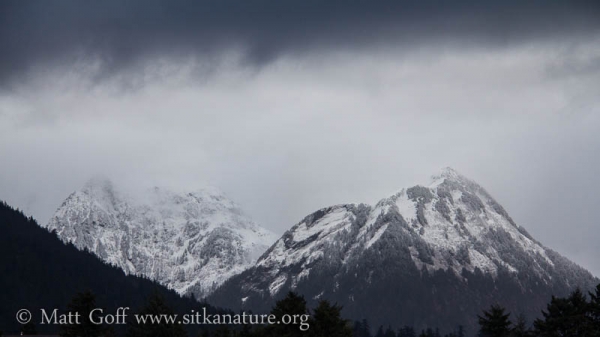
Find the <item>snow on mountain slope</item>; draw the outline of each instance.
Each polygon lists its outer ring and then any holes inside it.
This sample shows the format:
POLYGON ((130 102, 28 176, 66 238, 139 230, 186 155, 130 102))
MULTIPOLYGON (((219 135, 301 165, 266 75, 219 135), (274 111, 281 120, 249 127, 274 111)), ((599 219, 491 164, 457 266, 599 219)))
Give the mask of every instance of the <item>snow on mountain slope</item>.
POLYGON ((217 189, 205 189, 190 193, 176 193, 167 189, 155 187, 136 197, 119 190, 107 179, 93 179, 88 182, 82 190, 72 193, 62 204, 46 226, 47 230, 54 231, 63 241, 73 243, 77 248, 90 250, 103 260, 122 269, 128 274, 143 275, 175 290, 181 294, 193 293, 198 297, 203 297, 228 278, 250 267, 256 260, 277 238, 274 234, 256 224, 242 213, 239 207, 217 189))
POLYGON ((590 273, 536 241, 521 227, 514 222, 502 206, 493 199, 482 187, 451 169, 447 168, 433 178, 431 185, 410 187, 379 201, 376 205, 348 204, 324 208, 308 216, 284 234, 257 262, 255 266, 226 282, 209 297, 210 303, 236 308, 256 308, 292 290, 299 291, 309 299, 327 298, 344 306, 347 315, 353 319, 369 318, 378 324, 397 324, 394 320, 404 315, 405 324, 431 324, 443 314, 448 324, 471 321, 479 309, 497 301, 506 302, 509 308, 534 316, 551 294, 561 295, 577 286, 585 289, 596 284, 597 280, 590 273))
MULTIPOLYGON (((429 248, 426 255, 413 242, 409 246, 412 261, 420 269, 424 267, 431 272, 439 269, 451 270, 459 277, 463 270, 473 272, 476 268, 495 276, 501 267, 512 273, 517 273, 524 268, 534 271, 542 278, 550 282, 551 274, 547 268, 554 264, 547 254, 546 249, 513 221, 502 207, 481 187, 448 167, 438 175, 433 177, 433 183, 427 187, 417 186, 402 190, 393 196, 383 199, 373 206, 355 204, 335 206, 321 210, 303 220, 276 242, 269 252, 257 262, 257 266, 278 268, 301 264, 305 269, 300 277, 309 274, 311 264, 334 246, 341 246, 345 257, 341 261, 346 264, 352 257, 373 246, 386 233, 390 234, 389 226, 400 226, 401 236, 416 237, 429 248), (503 255, 498 239, 508 239, 530 257, 533 264, 526 267, 518 264, 509 256, 503 255), (355 228, 359 214, 366 217, 366 222, 359 228, 355 228)), ((288 278, 283 276, 274 281, 269 289, 276 290, 279 279, 288 278)))

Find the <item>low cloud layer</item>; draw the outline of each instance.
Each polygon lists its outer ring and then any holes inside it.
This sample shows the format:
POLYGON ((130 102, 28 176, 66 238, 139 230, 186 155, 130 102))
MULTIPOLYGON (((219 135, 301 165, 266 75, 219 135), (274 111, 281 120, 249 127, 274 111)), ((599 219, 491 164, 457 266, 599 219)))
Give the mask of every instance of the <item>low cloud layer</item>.
POLYGON ((482 184, 535 238, 600 275, 600 229, 597 225, 600 182, 600 137, 600 51, 598 5, 592 2, 462 2, 327 2, 316 1, 248 2, 105 2, 84 8, 82 2, 5 1, 0 4, 0 118, 0 197, 46 222, 65 197, 97 173, 108 176, 121 184, 141 186, 160 185, 191 189, 213 184, 222 189, 257 221, 280 234, 310 212, 329 205, 350 202, 374 203, 404 187, 425 183, 442 166, 451 166, 482 184))

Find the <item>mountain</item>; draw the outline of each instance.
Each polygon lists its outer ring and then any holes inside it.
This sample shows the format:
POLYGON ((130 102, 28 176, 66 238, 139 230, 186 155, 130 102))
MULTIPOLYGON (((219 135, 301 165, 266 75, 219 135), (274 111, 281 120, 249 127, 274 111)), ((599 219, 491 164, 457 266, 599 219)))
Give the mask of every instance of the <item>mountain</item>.
POLYGON ((72 193, 58 209, 46 226, 48 230, 55 232, 61 240, 71 243, 80 249, 87 249, 108 263, 117 266, 128 274, 144 276, 156 281, 182 294, 193 294, 198 298, 204 297, 225 280, 251 266, 264 251, 277 239, 274 234, 256 224, 242 213, 239 207, 217 189, 205 189, 189 193, 177 193, 167 189, 156 187, 136 194, 118 189, 110 180, 97 178, 89 181, 82 190, 72 193))
POLYGON ((323 298, 341 304, 345 316, 356 320, 367 318, 372 326, 389 325, 399 327, 405 324, 418 328, 439 327, 448 331, 462 324, 475 331, 477 315, 494 303, 502 304, 515 314, 523 313, 531 319, 537 316, 553 294, 561 297, 574 288, 590 289, 599 282, 590 273, 538 242, 512 220, 504 208, 479 185, 448 167, 434 177, 430 186, 413 186, 381 200, 374 206, 363 204, 346 204, 323 208, 309 215, 285 233, 257 262, 255 266, 227 281, 207 299, 212 303, 236 309, 266 310, 274 300, 293 290, 305 295, 309 303, 323 298))
MULTIPOLYGON (((6 334, 17 334, 21 326, 16 322, 15 315, 19 309, 30 309, 39 334, 54 334, 58 332, 59 325, 39 324, 41 318, 40 309, 45 309, 48 313, 57 308, 61 314, 76 293, 89 290, 95 295, 98 308, 103 308, 106 313, 114 313, 117 307, 131 307, 131 314, 138 312, 146 303, 153 293, 157 293, 165 299, 166 303, 178 313, 188 313, 193 309, 197 310, 202 306, 212 313, 218 312, 212 307, 180 296, 175 292, 147 279, 125 274, 119 268, 106 264, 91 253, 79 250, 70 244, 65 244, 54 235, 43 229, 32 219, 0 201, 0 269, 0 331, 6 334)), ((111 325, 121 335, 125 326, 111 325)), ((196 335, 199 327, 187 326, 196 335)))

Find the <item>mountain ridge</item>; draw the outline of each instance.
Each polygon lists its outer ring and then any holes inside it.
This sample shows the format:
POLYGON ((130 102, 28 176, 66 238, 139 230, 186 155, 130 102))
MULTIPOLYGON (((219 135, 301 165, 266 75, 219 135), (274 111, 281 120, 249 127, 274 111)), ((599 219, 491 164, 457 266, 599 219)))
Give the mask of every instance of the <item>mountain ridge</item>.
POLYGON ((182 193, 159 187, 153 187, 135 195, 119 190, 109 179, 95 178, 87 182, 82 189, 69 195, 44 227, 56 233, 61 240, 72 243, 79 249, 88 249, 105 261, 122 269, 128 274, 145 276, 171 288, 182 294, 193 294, 198 298, 204 297, 225 279, 248 268, 276 238, 273 233, 261 227, 245 216, 240 207, 215 188, 200 189, 193 192, 182 193))
POLYGON ((348 317, 355 319, 369 318, 378 325, 398 324, 394 312, 405 316, 401 323, 418 327, 439 326, 451 330, 458 321, 472 328, 476 326, 474 319, 481 309, 496 302, 502 302, 515 311, 535 317, 551 295, 564 295, 575 287, 592 288, 598 281, 589 272, 536 241, 525 229, 517 225, 502 206, 481 186, 447 167, 427 186, 416 185, 382 199, 374 205, 360 204, 341 204, 320 209, 307 216, 289 230, 260 257, 255 266, 230 279, 209 296, 209 301, 235 309, 258 308, 278 298, 288 290, 297 290, 313 301, 324 298, 340 303, 348 317), (442 314, 446 317, 441 324, 430 313, 442 314), (423 309, 407 310, 412 306, 423 309), (532 302, 524 301, 525 294, 532 302))
MULTIPOLYGON (((33 321, 40 335, 51 335, 59 333, 59 324, 40 324, 40 309, 49 311, 56 309, 64 313, 68 310, 67 306, 78 292, 90 291, 95 297, 97 307, 103 309, 105 313, 114 313, 118 307, 130 307, 133 313, 139 312, 154 294, 163 298, 166 304, 181 313, 197 310, 201 306, 211 313, 225 312, 206 303, 200 303, 189 298, 182 297, 174 291, 145 278, 131 275, 125 275, 121 269, 107 264, 89 251, 76 249, 72 244, 64 243, 52 233, 42 228, 35 220, 0 200, 0 229, 2 233, 0 237, 0 294, 0 329, 5 334, 17 334, 22 326, 14 316, 19 310, 28 309, 32 314, 33 321)), ((116 336, 125 335, 125 325, 111 325, 115 330, 116 336)), ((191 335, 198 335, 200 326, 188 326, 191 335)), ((203 328, 213 328, 209 326, 203 328)))

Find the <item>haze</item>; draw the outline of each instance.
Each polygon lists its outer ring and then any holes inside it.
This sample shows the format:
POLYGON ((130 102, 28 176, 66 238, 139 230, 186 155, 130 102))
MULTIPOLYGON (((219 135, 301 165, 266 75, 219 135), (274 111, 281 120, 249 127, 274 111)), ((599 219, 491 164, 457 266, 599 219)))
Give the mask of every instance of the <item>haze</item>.
POLYGON ((225 1, 217 3, 207 0, 194 3, 153 1, 107 1, 90 8, 77 1, 3 1, 0 8, 0 198, 34 216, 39 222, 46 222, 64 199, 96 174, 106 175, 119 184, 135 186, 171 186, 190 190, 209 185, 220 187, 260 224, 280 234, 313 211, 328 205, 351 202, 373 203, 405 187, 429 183, 429 176, 448 165, 481 184, 506 208, 511 216, 538 240, 600 276, 600 227, 598 223, 600 148, 600 9, 598 2, 519 2, 485 3, 466 1, 446 2, 281 1, 276 4, 265 2, 225 1))

